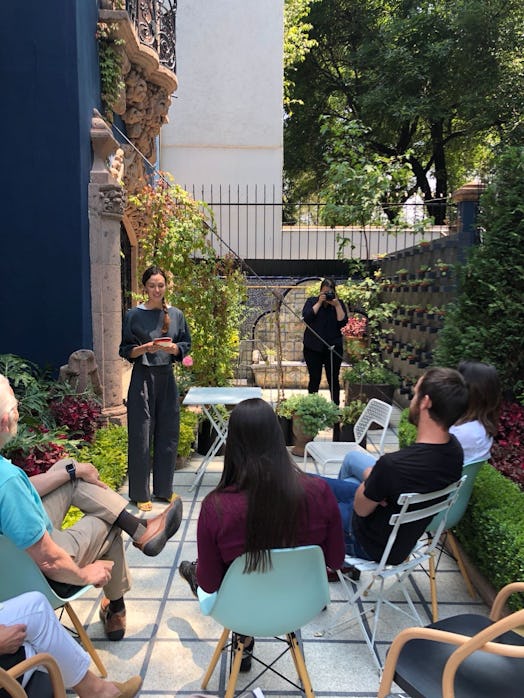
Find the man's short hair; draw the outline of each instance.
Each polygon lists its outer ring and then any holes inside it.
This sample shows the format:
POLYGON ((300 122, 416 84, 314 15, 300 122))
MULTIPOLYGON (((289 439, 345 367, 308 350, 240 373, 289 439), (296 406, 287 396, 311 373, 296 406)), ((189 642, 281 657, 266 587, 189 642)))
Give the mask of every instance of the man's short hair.
POLYGON ((418 395, 420 400, 425 394, 431 399, 431 406, 429 413, 430 417, 440 425, 448 429, 457 421, 466 410, 468 405, 468 388, 462 375, 453 368, 434 367, 429 369, 424 375, 419 385, 418 395))

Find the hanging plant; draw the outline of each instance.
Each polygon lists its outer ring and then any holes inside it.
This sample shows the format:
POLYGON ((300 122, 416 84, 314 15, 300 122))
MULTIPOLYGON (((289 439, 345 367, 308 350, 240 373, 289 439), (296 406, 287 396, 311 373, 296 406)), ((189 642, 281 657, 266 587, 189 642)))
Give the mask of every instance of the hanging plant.
POLYGON ((103 112, 107 119, 112 122, 113 118, 113 108, 119 99, 125 84, 123 80, 122 65, 122 55, 120 47, 126 42, 119 37, 117 32, 118 25, 114 23, 98 22, 96 36, 98 44, 100 79, 100 88, 103 112))

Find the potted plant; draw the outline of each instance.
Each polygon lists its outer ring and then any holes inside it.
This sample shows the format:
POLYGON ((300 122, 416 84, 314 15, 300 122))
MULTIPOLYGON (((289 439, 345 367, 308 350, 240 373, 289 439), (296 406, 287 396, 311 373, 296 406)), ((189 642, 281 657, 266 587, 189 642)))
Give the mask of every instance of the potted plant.
POLYGON ((296 394, 291 396, 285 401, 285 405, 282 409, 285 415, 290 415, 293 421, 293 431, 295 442, 292 452, 294 455, 303 456, 305 444, 313 439, 322 429, 333 426, 339 419, 340 411, 337 405, 316 393, 311 394, 296 394))
POLYGON ((345 389, 346 405, 354 398, 361 394, 365 395, 368 400, 374 397, 390 403, 392 403, 394 390, 399 386, 399 379, 380 359, 378 355, 372 354, 367 358, 361 360, 352 366, 344 370, 342 374, 345 389))
POLYGON ((349 317, 345 326, 340 329, 344 339, 344 347, 349 361, 358 361, 363 355, 367 348, 367 342, 364 337, 366 332, 367 322, 366 317, 362 315, 353 315, 349 317))
POLYGON ((292 403, 290 406, 288 399, 282 399, 276 406, 275 411, 284 435, 286 446, 292 446, 294 442, 292 426, 292 420, 293 412, 292 403))
MULTIPOLYGON (((354 426, 364 410, 367 404, 365 400, 360 399, 356 399, 352 400, 344 407, 340 411, 340 436, 339 441, 355 441, 354 430, 354 426)), ((364 439, 361 441, 360 445, 365 448, 366 446, 366 438, 364 435, 364 439)))

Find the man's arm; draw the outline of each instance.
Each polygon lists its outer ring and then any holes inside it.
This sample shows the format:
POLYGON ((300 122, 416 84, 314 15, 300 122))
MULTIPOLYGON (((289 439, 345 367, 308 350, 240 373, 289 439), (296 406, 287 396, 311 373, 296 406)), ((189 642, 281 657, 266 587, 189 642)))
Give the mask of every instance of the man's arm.
POLYGON ((378 507, 380 503, 370 499, 364 494, 365 488, 365 482, 362 482, 359 486, 355 494, 353 507, 355 512, 358 516, 365 517, 369 516, 378 507))
POLYGON ((66 551, 56 544, 46 531, 41 539, 25 550, 35 562, 47 578, 68 584, 81 585, 92 584, 97 587, 102 587, 110 580, 113 561, 99 560, 80 569, 66 551))
MULTIPOLYGON (((70 481, 70 477, 65 467, 73 459, 69 458, 65 458, 59 460, 46 472, 32 476, 29 479, 41 498, 47 494, 55 490, 64 484, 70 481)), ((90 463, 82 463, 74 461, 76 469, 76 478, 89 482, 106 489, 107 485, 100 480, 98 470, 90 463)))

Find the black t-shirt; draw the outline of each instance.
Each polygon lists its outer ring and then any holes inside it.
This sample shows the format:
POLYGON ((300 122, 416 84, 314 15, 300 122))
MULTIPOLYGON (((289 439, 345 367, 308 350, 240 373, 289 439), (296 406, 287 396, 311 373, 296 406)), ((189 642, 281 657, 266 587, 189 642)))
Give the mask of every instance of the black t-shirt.
MULTIPOLYGON (((462 448, 455 437, 451 436, 447 444, 435 444, 417 443, 393 453, 384 455, 378 460, 365 484, 364 494, 370 499, 377 502, 387 501, 387 506, 379 505, 368 517, 362 517, 353 512, 352 529, 358 541, 371 558, 377 561, 381 558, 391 530, 389 523, 391 515, 401 510, 397 502, 400 494, 409 492, 426 493, 439 490, 460 479, 462 473, 463 457, 462 448)), ((398 564, 407 558, 431 519, 425 519, 401 526, 388 560, 389 564, 398 564)))

